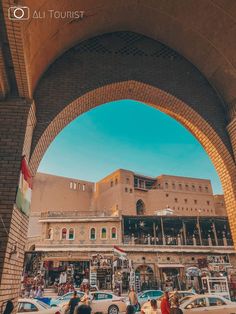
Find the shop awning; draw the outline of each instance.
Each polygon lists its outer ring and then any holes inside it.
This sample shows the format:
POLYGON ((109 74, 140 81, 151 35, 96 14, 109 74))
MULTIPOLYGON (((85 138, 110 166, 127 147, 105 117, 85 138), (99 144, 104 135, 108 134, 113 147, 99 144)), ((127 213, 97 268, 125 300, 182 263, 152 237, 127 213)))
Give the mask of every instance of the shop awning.
POLYGON ((157 264, 158 268, 183 268, 186 267, 182 264, 157 264))

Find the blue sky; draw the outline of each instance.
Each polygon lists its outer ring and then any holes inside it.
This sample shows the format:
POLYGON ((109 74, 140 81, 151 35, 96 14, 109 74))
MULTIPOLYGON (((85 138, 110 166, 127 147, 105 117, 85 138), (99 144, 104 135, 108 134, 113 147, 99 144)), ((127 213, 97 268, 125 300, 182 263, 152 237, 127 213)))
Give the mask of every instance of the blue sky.
POLYGON ((133 171, 151 176, 166 174, 204 178, 211 179, 214 193, 222 193, 221 184, 215 169, 206 153, 198 141, 178 122, 165 114, 147 105, 129 100, 123 100, 102 105, 80 116, 63 129, 49 147, 39 167, 39 171, 67 177, 78 178, 91 181, 97 181, 118 168, 128 169, 133 171))

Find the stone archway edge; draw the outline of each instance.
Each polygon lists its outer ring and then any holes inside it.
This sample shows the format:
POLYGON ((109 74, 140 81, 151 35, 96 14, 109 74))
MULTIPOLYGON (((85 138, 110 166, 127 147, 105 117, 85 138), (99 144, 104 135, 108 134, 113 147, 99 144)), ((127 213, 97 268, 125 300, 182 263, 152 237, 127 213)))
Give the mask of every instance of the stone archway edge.
MULTIPOLYGON (((33 173, 36 173, 39 164, 49 145, 63 128, 80 115, 100 105, 113 101, 124 99, 131 99, 145 103, 173 117, 183 125, 194 135, 204 148, 212 161, 220 178, 223 188, 227 210, 229 217, 232 233, 236 232, 236 221, 234 217, 234 213, 236 206, 235 194, 236 188, 236 170, 234 160, 231 154, 218 134, 214 130, 207 121, 203 119, 200 115, 187 104, 174 96, 156 87, 138 81, 130 80, 105 85, 101 87, 88 92, 76 99, 65 107, 52 121, 45 130, 32 153, 30 160, 30 166, 33 173)), ((236 244, 236 233, 233 240, 236 244)))

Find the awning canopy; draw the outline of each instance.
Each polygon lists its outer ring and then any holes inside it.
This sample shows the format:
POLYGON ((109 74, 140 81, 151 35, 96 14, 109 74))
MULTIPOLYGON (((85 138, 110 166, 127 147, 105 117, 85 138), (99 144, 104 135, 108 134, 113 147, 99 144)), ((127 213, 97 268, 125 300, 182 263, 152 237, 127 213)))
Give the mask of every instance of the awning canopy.
POLYGON ((186 267, 182 264, 157 264, 158 268, 183 268, 186 267))

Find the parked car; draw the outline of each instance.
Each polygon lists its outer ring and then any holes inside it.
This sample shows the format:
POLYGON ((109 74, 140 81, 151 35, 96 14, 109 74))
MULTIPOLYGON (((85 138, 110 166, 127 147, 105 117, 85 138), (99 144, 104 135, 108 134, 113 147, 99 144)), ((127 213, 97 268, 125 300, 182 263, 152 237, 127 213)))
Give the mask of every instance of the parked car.
MULTIPOLYGON (((67 293, 62 296, 60 296, 55 299, 51 299, 50 305, 53 307, 54 306, 58 306, 62 303, 69 301, 73 296, 74 291, 73 293, 73 291, 67 293)), ((77 292, 78 297, 81 298, 84 296, 84 292, 83 292, 79 290, 77 292)))
MULTIPOLYGON (((177 294, 179 299, 182 300, 180 299, 186 298, 186 299, 191 297, 196 294, 195 293, 191 291, 172 291, 168 293, 170 294, 169 295, 170 301, 173 297, 173 296, 177 294)), ((145 310, 150 310, 151 307, 150 300, 146 302, 141 306, 141 310, 145 312, 145 310)), ((159 296, 161 297, 156 298, 157 300, 157 304, 158 308, 160 308, 160 304, 163 297, 163 295, 159 296)))
MULTIPOLYGON (((125 298, 117 296, 113 293, 109 292, 97 291, 95 292, 91 292, 91 296, 90 305, 92 309, 92 313, 96 313, 99 312, 107 314, 117 314, 121 312, 125 312, 127 307, 128 303, 125 299, 125 298)), ((64 313, 68 306, 69 301, 65 301, 65 302, 59 304, 62 310, 62 313, 64 313)))
POLYGON ((61 314, 61 310, 59 307, 55 307, 51 308, 50 306, 39 300, 35 299, 32 299, 27 298, 23 299, 19 299, 18 302, 17 313, 25 313, 27 312, 29 314, 37 312, 39 314, 61 314))
POLYGON ((229 300, 223 297, 219 296, 215 294, 206 294, 204 295, 195 295, 190 298, 186 299, 185 298, 181 301, 180 302, 180 307, 182 310, 184 314, 195 314, 208 312, 212 314, 236 314, 236 303, 229 300))
POLYGON ((163 295, 163 291, 159 290, 145 290, 147 291, 140 292, 138 295, 138 305, 140 310, 141 308, 142 307, 144 303, 153 299, 157 299, 163 295))

